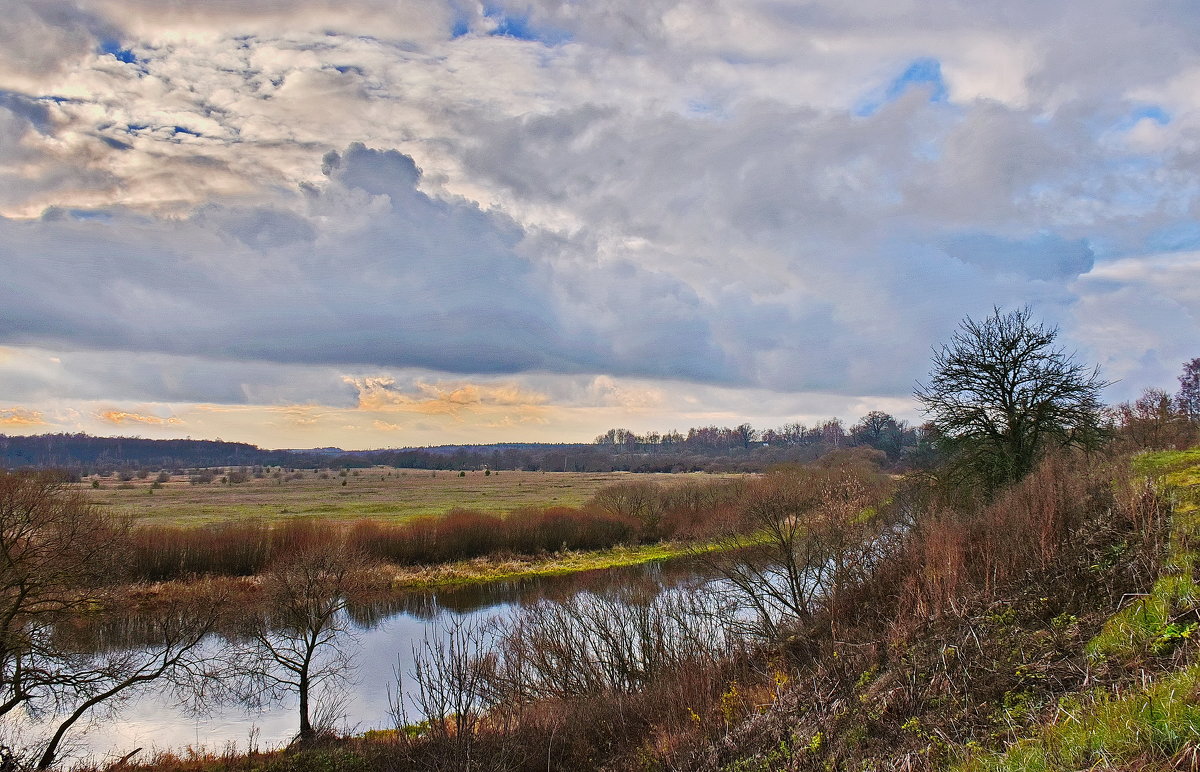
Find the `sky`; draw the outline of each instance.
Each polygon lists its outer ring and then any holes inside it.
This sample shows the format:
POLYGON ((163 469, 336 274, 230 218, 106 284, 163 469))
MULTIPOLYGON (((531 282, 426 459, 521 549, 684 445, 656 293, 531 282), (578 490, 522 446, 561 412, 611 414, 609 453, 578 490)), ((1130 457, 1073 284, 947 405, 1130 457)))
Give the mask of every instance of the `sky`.
POLYGON ((0 28, 0 433, 88 432, 99 435, 238 439, 267 447, 373 448, 500 441, 586 441, 613 426, 641 432, 749 422, 761 428, 883 411, 920 422, 912 391, 961 320, 1028 305, 1083 362, 1101 365, 1109 402, 1132 399, 1148 386, 1174 391, 1182 363, 1200 354, 1200 9, 1187 0, 968 3, 946 0, 538 0, 482 3, 455 0, 5 0, 0 28))

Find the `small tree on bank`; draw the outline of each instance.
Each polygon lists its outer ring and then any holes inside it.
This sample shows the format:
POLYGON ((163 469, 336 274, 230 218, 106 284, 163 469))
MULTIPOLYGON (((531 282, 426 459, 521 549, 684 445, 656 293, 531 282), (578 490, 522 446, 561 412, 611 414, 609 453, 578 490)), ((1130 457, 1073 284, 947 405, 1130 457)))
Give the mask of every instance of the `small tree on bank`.
POLYGON ((981 323, 966 317, 949 343, 935 350, 929 384, 918 384, 915 393, 957 471, 981 483, 988 494, 1029 474, 1046 448, 1070 446, 1094 447, 1100 442, 1101 408, 1098 392, 1107 384, 1099 378, 1099 367, 1090 370, 1054 344, 1058 330, 1032 321, 1029 307, 1003 314, 998 308, 981 323))
MULTIPOLYGON (((110 587, 122 578, 122 558, 129 553, 125 527, 71 490, 60 475, 48 472, 0 473, 0 721, 22 714, 40 718, 53 730, 38 749, 22 749, 38 770, 48 768, 56 762, 62 742, 97 708, 115 703, 155 681, 174 686, 202 683, 213 676, 214 664, 202 651, 201 642, 214 628, 219 599, 179 599, 163 604, 151 622, 154 644, 126 649, 91 641, 78 624, 80 613, 114 605, 110 587)), ((0 744, 0 768, 15 755, 13 750, 0 744)))
POLYGON ((349 604, 349 597, 359 586, 361 562, 360 556, 342 543, 310 546, 276 562, 263 574, 262 583, 268 614, 248 619, 251 648, 235 655, 237 662, 233 668, 241 677, 243 698, 252 703, 279 699, 291 692, 299 698, 299 740, 308 741, 318 736, 318 728, 312 721, 312 698, 317 688, 326 683, 344 681, 354 668, 343 642, 350 633, 345 612, 349 604))

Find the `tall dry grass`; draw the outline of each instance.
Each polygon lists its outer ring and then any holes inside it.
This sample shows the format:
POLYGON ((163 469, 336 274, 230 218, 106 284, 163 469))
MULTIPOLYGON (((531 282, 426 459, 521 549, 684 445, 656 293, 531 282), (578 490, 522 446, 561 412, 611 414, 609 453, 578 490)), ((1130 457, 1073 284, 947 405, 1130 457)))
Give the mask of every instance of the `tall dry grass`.
POLYGON ((130 570, 136 579, 155 582, 203 575, 244 576, 257 574, 278 558, 321 544, 344 542, 371 559, 403 565, 433 564, 496 554, 537 554, 562 550, 590 550, 677 537, 692 538, 715 532, 718 524, 732 518, 745 485, 735 480, 665 486, 645 482, 623 483, 601 490, 585 507, 525 507, 503 516, 459 507, 440 517, 425 517, 398 524, 364 520, 348 524, 303 517, 280 523, 244 521, 195 528, 147 525, 132 529, 128 549, 130 570))

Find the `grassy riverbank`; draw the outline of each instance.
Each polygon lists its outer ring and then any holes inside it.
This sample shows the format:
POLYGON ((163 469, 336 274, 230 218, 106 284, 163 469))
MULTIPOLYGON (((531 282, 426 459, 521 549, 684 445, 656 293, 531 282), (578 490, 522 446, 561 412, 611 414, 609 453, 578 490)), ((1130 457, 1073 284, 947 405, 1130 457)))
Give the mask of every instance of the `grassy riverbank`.
POLYGON ((620 546, 609 549, 590 551, 572 551, 543 556, 515 557, 486 557, 444 564, 403 568, 387 567, 376 569, 390 574, 389 587, 395 590, 410 590, 465 586, 500 581, 561 575, 636 565, 716 551, 728 547, 722 542, 689 543, 685 542, 670 542, 650 545, 620 546))
POLYGON ((1063 696, 1045 724, 1000 752, 974 752, 952 772, 1067 772, 1080 769, 1196 769, 1200 764, 1200 668, 1194 644, 1200 637, 1200 588, 1195 573, 1200 557, 1200 450, 1147 453, 1134 459, 1134 469, 1145 478, 1145 484, 1159 488, 1170 503, 1170 520, 1161 568, 1157 579, 1110 618, 1085 648, 1092 666, 1115 672, 1119 683, 1063 696), (1123 672, 1136 678, 1119 679, 1123 672))
MULTIPOLYGON (((711 541, 707 542, 670 542, 648 545, 624 546, 592 551, 571 551, 534 556, 492 556, 448 563, 419 566, 371 565, 363 568, 355 586, 367 594, 387 594, 478 586, 489 583, 565 575, 639 565, 720 551, 732 547, 728 542, 711 541)), ((187 581, 171 581, 128 585, 117 593, 113 603, 126 606, 149 608, 183 597, 221 598, 224 603, 245 603, 259 594, 259 580, 255 577, 206 577, 187 581)))

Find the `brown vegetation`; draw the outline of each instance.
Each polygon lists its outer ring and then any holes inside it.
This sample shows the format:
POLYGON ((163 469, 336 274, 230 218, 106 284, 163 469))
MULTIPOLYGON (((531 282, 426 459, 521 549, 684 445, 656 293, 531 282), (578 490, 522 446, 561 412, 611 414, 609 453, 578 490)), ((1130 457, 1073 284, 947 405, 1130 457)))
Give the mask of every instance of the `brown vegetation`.
POLYGON ((143 525, 130 530, 128 564, 133 579, 159 581, 206 575, 247 576, 259 573, 275 560, 313 544, 346 543, 369 559, 405 566, 448 562, 499 553, 528 555, 565 550, 593 550, 621 544, 654 542, 666 538, 697 538, 716 533, 732 518, 745 483, 732 479, 667 486, 639 482, 621 483, 603 488, 583 507, 523 507, 503 517, 473 510, 455 508, 442 517, 417 518, 401 524, 362 519, 351 524, 303 517, 274 524, 261 521, 234 522, 195 528, 143 525))

